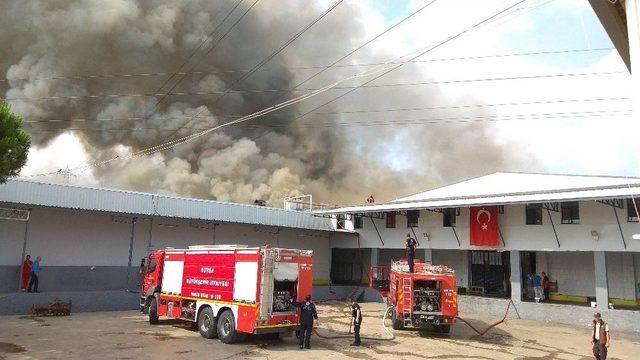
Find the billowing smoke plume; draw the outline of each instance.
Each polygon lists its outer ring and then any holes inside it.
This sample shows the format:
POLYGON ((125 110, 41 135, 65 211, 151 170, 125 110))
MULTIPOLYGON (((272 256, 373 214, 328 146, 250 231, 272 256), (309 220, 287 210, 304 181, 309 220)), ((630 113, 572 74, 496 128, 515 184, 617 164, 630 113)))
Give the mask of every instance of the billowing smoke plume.
MULTIPOLYGON (((187 75, 172 92, 190 94, 201 92, 210 94, 167 96, 155 110, 159 96, 151 96, 169 75, 104 78, 82 77, 59 79, 55 76, 113 74, 170 73, 176 70, 224 17, 237 1, 181 0, 16 0, 2 4, 0 41, 0 72, 8 80, 0 83, 0 89, 6 98, 31 98, 11 101, 13 109, 28 121, 57 119, 74 121, 28 123, 27 131, 32 132, 34 146, 42 147, 67 129, 88 129, 76 132, 95 161, 153 146, 244 115, 299 94, 271 90, 292 88, 318 69, 291 69, 303 66, 329 64, 368 39, 358 17, 358 9, 345 2, 266 65, 241 83, 234 84, 243 74, 278 47, 323 10, 306 1, 282 3, 278 0, 261 0, 210 53, 205 46, 183 70, 192 69, 200 73, 187 75), (69 98, 76 95, 143 94, 139 96, 69 98), (222 98, 220 93, 232 85, 235 91, 222 98)), ((522 169, 529 164, 522 149, 494 142, 490 126, 476 124, 462 125, 349 127, 343 125, 351 121, 381 121, 442 116, 436 113, 405 114, 383 113, 358 115, 338 114, 310 115, 296 121, 292 119, 345 90, 333 90, 326 94, 263 118, 215 132, 197 140, 151 156, 116 162, 92 170, 101 185, 241 202, 263 199, 276 206, 284 196, 311 193, 321 201, 344 204, 361 201, 371 192, 381 200, 421 190, 430 185, 500 170, 522 169)), ((326 112, 455 104, 434 86, 362 89, 320 110, 326 112)), ((300 87, 312 89, 338 77, 366 69, 356 67, 327 72, 300 87)), ((409 65, 377 83, 415 81, 415 69, 409 65)), ((254 1, 244 1, 214 35, 214 43, 254 1)), ((358 61, 377 61, 397 56, 364 49, 357 53, 358 61)), ((175 82, 176 77, 160 90, 165 93, 175 82)), ((480 116, 491 114, 474 111, 462 115, 480 116)), ((472 99, 459 99, 465 103, 478 103, 472 99)))

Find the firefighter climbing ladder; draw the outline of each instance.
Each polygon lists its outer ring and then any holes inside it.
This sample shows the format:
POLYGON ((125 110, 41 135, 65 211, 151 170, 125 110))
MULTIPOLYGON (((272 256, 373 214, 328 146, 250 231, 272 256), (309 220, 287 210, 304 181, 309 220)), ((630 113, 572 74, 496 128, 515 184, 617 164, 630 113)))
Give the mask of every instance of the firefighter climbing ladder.
POLYGON ((413 308, 412 299, 413 298, 412 293, 412 278, 403 278, 402 284, 403 288, 403 325, 406 327, 411 326, 412 322, 411 317, 411 313, 413 308))

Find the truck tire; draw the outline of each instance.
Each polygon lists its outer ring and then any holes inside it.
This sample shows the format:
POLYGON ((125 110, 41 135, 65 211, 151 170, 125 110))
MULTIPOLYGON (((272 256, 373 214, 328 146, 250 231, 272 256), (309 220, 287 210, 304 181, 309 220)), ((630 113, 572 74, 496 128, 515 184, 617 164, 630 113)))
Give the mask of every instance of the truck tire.
POLYGON ((200 313, 198 317, 197 323, 197 327, 201 336, 205 338, 210 339, 216 338, 218 334, 217 329, 216 319, 213 315, 213 310, 209 307, 205 307, 200 313))
POLYGON ((236 331, 235 324, 234 316, 231 310, 226 310, 219 315, 217 323, 218 335, 219 340, 226 344, 234 343, 242 340, 244 336, 236 331))
POLYGON ((392 319, 392 328, 395 330, 401 330, 405 327, 403 327, 402 319, 400 319, 398 318, 398 314, 396 310, 393 310, 392 319))
POLYGON ((148 312, 149 323, 153 325, 158 324, 159 320, 158 312, 158 308, 157 297, 153 296, 150 301, 148 312))
POLYGON ((438 333, 447 334, 449 334, 451 326, 449 325, 438 325, 436 328, 438 333))

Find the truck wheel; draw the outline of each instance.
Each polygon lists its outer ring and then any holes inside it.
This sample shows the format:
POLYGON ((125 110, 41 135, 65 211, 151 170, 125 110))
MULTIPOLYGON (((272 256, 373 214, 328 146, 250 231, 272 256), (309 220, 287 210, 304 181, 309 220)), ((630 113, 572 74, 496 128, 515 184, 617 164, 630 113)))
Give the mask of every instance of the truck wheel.
POLYGON ((197 325, 199 331, 202 337, 209 339, 216 338, 218 334, 216 326, 216 320, 210 307, 205 307, 200 313, 198 318, 197 325))
POLYGON ((438 325, 437 327, 437 331, 440 333, 445 334, 449 334, 451 326, 449 325, 438 325))
POLYGON ((151 299, 148 311, 149 323, 153 325, 154 324, 158 324, 159 320, 158 311, 158 306, 157 299, 154 295, 151 299))
POLYGON ((393 310, 392 321, 392 326, 394 330, 402 330, 403 328, 402 319, 400 319, 399 320, 397 311, 393 310))
POLYGON ((217 322, 218 336, 221 342, 228 344, 234 343, 242 340, 243 336, 237 332, 235 326, 235 322, 233 314, 231 310, 225 310, 219 317, 217 322))

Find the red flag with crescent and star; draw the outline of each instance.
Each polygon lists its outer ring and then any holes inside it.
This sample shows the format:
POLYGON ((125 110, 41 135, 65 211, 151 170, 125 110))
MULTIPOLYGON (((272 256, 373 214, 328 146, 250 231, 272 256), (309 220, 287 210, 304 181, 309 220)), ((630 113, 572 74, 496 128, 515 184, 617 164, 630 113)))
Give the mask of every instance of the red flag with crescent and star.
POLYGON ((477 246, 495 247, 499 245, 498 216, 498 206, 488 206, 486 207, 471 207, 470 212, 470 244, 477 246))

